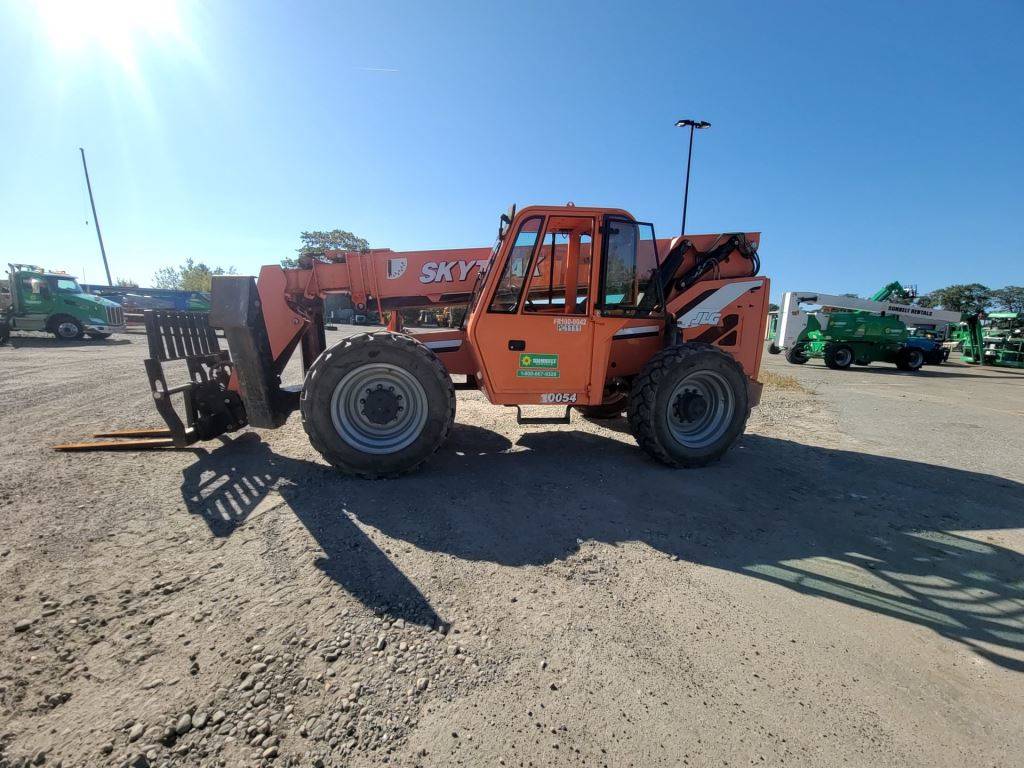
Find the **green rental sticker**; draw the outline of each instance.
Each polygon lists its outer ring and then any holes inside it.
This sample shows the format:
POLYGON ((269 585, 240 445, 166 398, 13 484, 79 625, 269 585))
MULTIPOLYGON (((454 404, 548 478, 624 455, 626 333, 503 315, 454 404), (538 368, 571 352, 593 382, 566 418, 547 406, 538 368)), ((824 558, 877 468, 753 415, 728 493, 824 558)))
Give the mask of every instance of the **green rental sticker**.
POLYGON ((559 378, 560 374, 558 370, 527 370, 521 369, 517 371, 517 377, 530 378, 559 378))
POLYGON ((519 357, 519 364, 520 368, 558 368, 558 354, 539 354, 521 353, 519 357))

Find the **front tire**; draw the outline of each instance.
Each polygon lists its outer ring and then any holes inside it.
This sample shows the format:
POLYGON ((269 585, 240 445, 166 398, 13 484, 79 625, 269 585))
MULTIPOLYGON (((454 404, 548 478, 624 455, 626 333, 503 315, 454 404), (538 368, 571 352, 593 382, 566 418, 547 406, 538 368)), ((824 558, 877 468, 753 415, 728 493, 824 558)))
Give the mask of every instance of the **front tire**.
POLYGON ((60 315, 53 318, 50 322, 51 331, 58 340, 71 341, 81 339, 84 335, 84 329, 81 323, 73 317, 64 315, 60 315))
POLYGON ((916 372, 924 365, 925 357, 923 351, 917 348, 903 348, 898 353, 896 359, 896 365, 901 370, 911 372, 916 372))
POLYGON ((785 354, 785 358, 790 364, 801 365, 806 363, 809 359, 804 353, 802 345, 793 345, 786 350, 785 354))
POLYGON ((303 426, 314 448, 331 464, 345 473, 367 478, 393 477, 412 471, 433 455, 449 434, 455 415, 454 387, 444 367, 433 352, 407 335, 387 332, 357 334, 347 338, 323 352, 309 369, 304 382, 300 403, 303 426))
POLYGON ((744 430, 749 413, 747 378, 742 368, 733 357, 716 347, 701 343, 685 343, 661 350, 650 359, 634 382, 629 398, 628 417, 632 432, 640 447, 657 461, 673 467, 692 467, 703 466, 718 460, 744 430))
POLYGON ((826 366, 835 370, 841 370, 849 368, 853 362, 855 356, 853 351, 849 346, 843 345, 830 345, 825 347, 823 356, 826 366))

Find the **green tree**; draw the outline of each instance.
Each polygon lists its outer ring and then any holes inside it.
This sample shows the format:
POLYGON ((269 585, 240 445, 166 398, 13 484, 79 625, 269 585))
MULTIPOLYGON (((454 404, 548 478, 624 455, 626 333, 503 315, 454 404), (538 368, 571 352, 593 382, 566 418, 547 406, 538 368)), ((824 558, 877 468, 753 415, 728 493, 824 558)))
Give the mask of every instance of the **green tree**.
POLYGON ((348 231, 336 229, 329 231, 305 231, 300 234, 302 245, 297 251, 298 257, 286 257, 281 260, 281 265, 286 268, 297 268, 301 260, 309 261, 314 259, 325 261, 327 250, 367 252, 369 248, 368 241, 348 231))
POLYGON ((235 268, 210 267, 202 262, 197 263, 189 257, 181 267, 163 267, 154 274, 154 284, 156 288, 178 290, 210 292, 212 284, 212 277, 216 275, 236 274, 235 268))
POLYGON ((1024 312, 1024 286, 1006 286, 1006 287, 992 291, 992 297, 998 307, 1004 311, 1015 312, 1024 312))
POLYGON ((154 273, 154 287, 159 289, 180 290, 181 286, 181 277, 178 269, 173 267, 163 267, 154 273))
POLYGON ((116 286, 126 288, 137 288, 139 287, 138 283, 133 280, 126 278, 117 278, 115 282, 116 286))
POLYGON ((940 307, 947 310, 973 314, 985 311, 991 305, 993 292, 985 286, 977 283, 953 285, 933 291, 919 298, 918 303, 923 306, 930 307, 940 307))

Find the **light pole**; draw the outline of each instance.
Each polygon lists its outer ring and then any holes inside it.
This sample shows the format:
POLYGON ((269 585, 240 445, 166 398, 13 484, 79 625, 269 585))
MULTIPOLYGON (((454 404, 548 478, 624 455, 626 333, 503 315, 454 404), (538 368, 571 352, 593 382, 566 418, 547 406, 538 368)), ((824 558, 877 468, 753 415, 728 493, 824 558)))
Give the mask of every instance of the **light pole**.
POLYGON ((97 215, 85 156, 83 148, 80 148, 81 157, 91 206, 93 215, 93 219, 98 239, 108 285, 112 285, 111 277, 108 264, 97 215))
POLYGON ((675 123, 676 127, 690 127, 689 145, 685 185, 684 190, 684 199, 681 230, 681 235, 685 234, 686 217, 688 200, 688 191, 690 176, 690 170, 692 158, 693 139, 695 129, 706 129, 712 125, 708 122, 689 119, 681 119, 675 123))

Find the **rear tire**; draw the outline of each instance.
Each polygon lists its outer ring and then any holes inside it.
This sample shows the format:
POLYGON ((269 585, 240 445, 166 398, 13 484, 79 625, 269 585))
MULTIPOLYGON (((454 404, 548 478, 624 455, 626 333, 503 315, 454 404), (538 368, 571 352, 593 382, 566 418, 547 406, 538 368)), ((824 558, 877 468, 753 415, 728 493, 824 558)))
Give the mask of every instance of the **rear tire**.
POLYGON ((73 317, 65 315, 59 315, 52 318, 49 323, 51 331, 58 340, 69 341, 81 339, 84 335, 84 329, 81 323, 73 317))
POLYGON ((802 345, 794 345, 786 350, 785 354, 785 358, 789 363, 797 365, 805 364, 809 358, 804 354, 802 345))
POLYGON ((10 338, 10 324, 4 319, 0 319, 0 346, 7 344, 10 338))
POLYGON ((412 471, 433 455, 447 437, 454 421, 455 409, 454 387, 446 370, 433 352, 407 335, 387 332, 359 334, 346 338, 321 354, 307 372, 300 401, 303 426, 313 446, 330 464, 346 473, 366 478, 394 477, 412 471))
POLYGON ((855 356, 853 351, 849 346, 843 345, 830 345, 825 347, 823 356, 826 366, 834 370, 841 370, 849 368, 853 362, 855 356))
POLYGON ((718 460, 744 430, 749 413, 747 378, 742 368, 733 357, 716 347, 701 343, 685 343, 659 351, 650 359, 634 382, 629 398, 628 417, 632 432, 640 447, 656 460, 672 467, 692 467, 703 466, 718 460))
POLYGON ((622 392, 616 392, 608 399, 599 405, 577 406, 576 409, 585 419, 600 421, 613 419, 621 417, 627 408, 628 404, 629 394, 622 392))
POLYGON ((897 367, 901 370, 911 372, 916 372, 924 365, 925 359, 923 351, 917 348, 903 348, 897 353, 896 362, 897 367))

